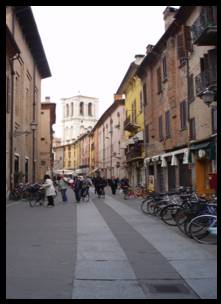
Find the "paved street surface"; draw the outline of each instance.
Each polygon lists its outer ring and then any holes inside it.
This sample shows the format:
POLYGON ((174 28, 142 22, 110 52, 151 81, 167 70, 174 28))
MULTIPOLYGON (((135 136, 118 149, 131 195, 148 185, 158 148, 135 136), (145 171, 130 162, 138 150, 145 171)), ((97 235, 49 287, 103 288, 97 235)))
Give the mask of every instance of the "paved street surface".
POLYGON ((7 272, 6 289, 6 299, 198 299, 215 299, 217 295, 217 247, 210 245, 202 245, 186 237, 177 228, 166 225, 155 217, 144 215, 139 208, 141 200, 137 199, 124 201, 118 194, 114 197, 106 187, 108 193, 105 199, 99 199, 94 195, 92 187, 90 203, 83 202, 76 204, 72 190, 68 190, 69 203, 61 203, 60 193, 55 201, 55 208, 39 207, 31 208, 26 201, 8 202, 6 206, 7 226, 6 268, 7 272))

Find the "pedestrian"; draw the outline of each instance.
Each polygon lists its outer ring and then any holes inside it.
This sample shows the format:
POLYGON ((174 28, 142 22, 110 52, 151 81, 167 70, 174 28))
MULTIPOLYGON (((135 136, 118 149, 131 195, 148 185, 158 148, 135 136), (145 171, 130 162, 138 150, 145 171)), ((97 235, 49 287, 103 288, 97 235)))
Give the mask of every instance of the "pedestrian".
POLYGON ((48 200, 48 204, 47 207, 51 207, 55 206, 54 203, 54 198, 56 195, 55 189, 53 183, 53 182, 50 177, 49 175, 45 175, 44 178, 44 183, 40 186, 45 189, 45 194, 48 200))
POLYGON ((74 190, 76 198, 76 201, 79 202, 80 202, 82 190, 83 182, 83 177, 79 176, 76 179, 74 186, 74 190))
POLYGON ((111 186, 112 194, 115 195, 116 194, 116 190, 118 185, 117 180, 113 175, 109 182, 110 188, 111 186))
POLYGON ((95 179, 95 186, 96 194, 97 192, 99 199, 101 196, 101 195, 105 196, 105 194, 104 187, 107 186, 107 182, 103 176, 102 178, 99 174, 95 179))
POLYGON ((129 188, 129 181, 127 177, 125 175, 125 177, 121 179, 120 184, 120 186, 124 194, 124 198, 126 201, 127 197, 129 188))
POLYGON ((66 196, 67 187, 68 187, 67 183, 64 179, 64 177, 65 176, 61 175, 59 176, 58 177, 58 189, 61 193, 62 197, 62 201, 66 203, 67 201, 68 203, 67 194, 66 196))

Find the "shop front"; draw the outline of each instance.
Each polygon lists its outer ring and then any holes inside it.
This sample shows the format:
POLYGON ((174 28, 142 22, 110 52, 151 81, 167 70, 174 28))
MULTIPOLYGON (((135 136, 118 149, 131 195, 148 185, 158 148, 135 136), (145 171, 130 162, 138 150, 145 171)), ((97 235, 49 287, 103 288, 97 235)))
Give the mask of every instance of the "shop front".
POLYGON ((144 163, 146 167, 147 171, 147 182, 150 176, 151 186, 149 187, 153 188, 154 183, 154 187, 154 191, 158 192, 173 191, 177 190, 181 186, 188 187, 192 187, 191 169, 191 165, 188 159, 189 151, 188 147, 183 149, 175 150, 168 153, 153 156, 145 159, 144 163), (152 180, 154 176, 154 182, 152 184, 152 180))
POLYGON ((190 148, 190 160, 191 160, 195 178, 193 182, 194 183, 194 187, 199 195, 205 195, 209 197, 216 192, 216 144, 212 138, 212 139, 206 141, 192 144, 190 148))

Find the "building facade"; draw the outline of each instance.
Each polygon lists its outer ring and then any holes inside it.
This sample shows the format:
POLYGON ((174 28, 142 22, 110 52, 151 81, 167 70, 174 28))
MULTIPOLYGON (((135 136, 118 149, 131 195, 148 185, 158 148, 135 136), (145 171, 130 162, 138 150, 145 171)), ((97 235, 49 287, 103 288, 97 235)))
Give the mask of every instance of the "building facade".
POLYGON ((194 157, 195 152, 202 146, 192 146, 192 138, 205 140, 212 135, 211 130, 211 110, 206 107, 195 92, 194 82, 197 78, 196 74, 199 73, 203 54, 210 53, 214 46, 203 46, 199 49, 194 45, 192 33, 192 26, 200 14, 201 7, 195 6, 190 7, 184 6, 178 10, 168 7, 164 12, 165 25, 166 31, 155 46, 148 46, 146 56, 138 70, 138 74, 142 81, 143 86, 144 106, 144 114, 146 137, 146 153, 145 163, 147 170, 147 180, 154 182, 154 190, 160 192, 177 189, 180 186, 193 186, 200 194, 204 193, 208 195, 210 191, 207 185, 207 192, 205 187, 200 189, 197 185, 199 181, 205 174, 206 169, 199 172, 197 161, 194 157))
POLYGON ((62 125, 62 132, 63 136, 62 141, 63 144, 69 143, 75 140, 82 134, 89 130, 89 132, 93 128, 97 121, 99 106, 99 102, 98 98, 96 98, 80 95, 76 96, 62 99, 63 116, 62 125))
POLYGON ((190 148, 192 160, 192 164, 193 184, 198 193, 203 194, 210 195, 214 192, 214 188, 211 184, 211 179, 216 178, 217 172, 217 96, 217 46, 217 6, 196 6, 191 14, 185 23, 190 26, 193 45, 193 52, 189 58, 190 74, 192 84, 190 94, 192 91, 192 97, 190 105, 190 148), (211 105, 203 101, 205 92, 212 93, 211 105))
POLYGON ((39 147, 38 142, 39 134, 40 112, 41 80, 51 76, 50 70, 48 64, 36 25, 31 8, 30 6, 6 6, 6 36, 9 36, 11 40, 15 42, 19 50, 16 51, 17 56, 13 56, 7 45, 7 51, 6 88, 7 92, 6 105, 6 138, 9 139, 6 146, 7 151, 6 186, 7 192, 14 188, 15 185, 20 182, 34 182, 40 179, 39 169, 39 147))
POLYGON ((53 124, 55 124, 56 120, 56 103, 50 102, 50 97, 46 97, 45 101, 41 103, 40 121, 39 128, 39 150, 40 154, 39 165, 39 174, 41 179, 43 179, 44 175, 48 173, 51 177, 53 173, 54 162, 53 145, 53 134, 54 132, 52 128, 53 124))
POLYGON ((143 103, 142 86, 140 78, 135 74, 145 55, 135 55, 135 61, 131 63, 117 91, 117 94, 125 94, 125 108, 124 135, 126 140, 125 145, 126 162, 125 165, 130 184, 133 188, 139 184, 145 184, 144 154, 144 128, 143 103))
POLYGON ((98 147, 95 143, 95 155, 97 155, 96 162, 97 169, 104 177, 109 179, 113 176, 121 178, 125 175, 125 146, 124 129, 123 125, 125 118, 124 98, 119 100, 115 100, 112 104, 103 114, 94 128, 98 130, 97 135, 98 147))

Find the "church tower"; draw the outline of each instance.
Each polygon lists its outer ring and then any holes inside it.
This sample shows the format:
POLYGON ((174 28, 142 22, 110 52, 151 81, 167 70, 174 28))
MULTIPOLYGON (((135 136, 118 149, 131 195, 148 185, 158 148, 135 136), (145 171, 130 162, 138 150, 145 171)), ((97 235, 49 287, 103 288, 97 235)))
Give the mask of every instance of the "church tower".
POLYGON ((98 106, 99 102, 98 98, 90 97, 88 96, 78 95, 73 97, 67 98, 62 98, 63 115, 62 124, 62 144, 67 144, 72 142, 77 139, 77 137, 87 131, 92 129, 98 120, 98 106))

